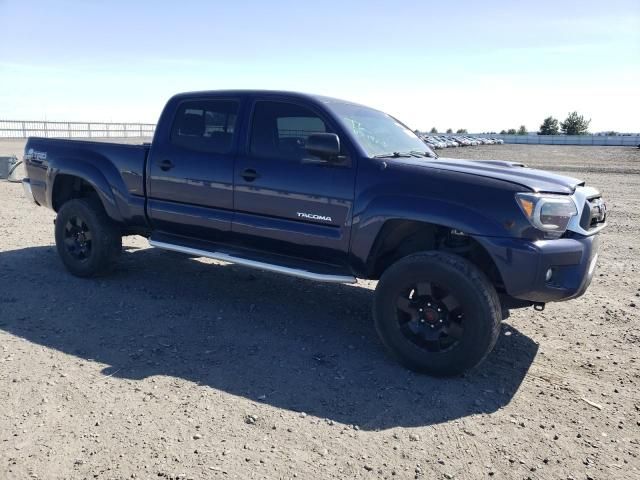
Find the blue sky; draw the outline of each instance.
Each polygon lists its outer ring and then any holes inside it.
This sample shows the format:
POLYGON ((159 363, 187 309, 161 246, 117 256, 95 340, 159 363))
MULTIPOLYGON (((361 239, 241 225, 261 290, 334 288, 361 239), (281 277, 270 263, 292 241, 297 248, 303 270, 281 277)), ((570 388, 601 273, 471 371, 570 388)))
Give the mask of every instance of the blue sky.
POLYGON ((640 131, 640 1, 497 2, 493 0, 448 2, 408 1, 251 1, 220 2, 186 1, 0 0, 0 118, 154 122, 168 97, 179 91, 230 88, 259 88, 299 90, 350 99, 385 110, 415 128, 466 128, 470 131, 500 130, 524 124, 535 131, 546 115, 562 118, 575 109, 592 119, 591 130, 640 131))

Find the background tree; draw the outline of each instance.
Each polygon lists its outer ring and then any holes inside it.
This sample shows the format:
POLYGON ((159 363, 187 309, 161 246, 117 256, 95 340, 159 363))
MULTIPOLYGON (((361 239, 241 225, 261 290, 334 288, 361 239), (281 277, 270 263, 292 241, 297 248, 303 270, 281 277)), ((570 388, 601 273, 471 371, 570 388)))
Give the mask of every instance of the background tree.
POLYGON ((557 135, 559 132, 559 127, 558 120, 550 116, 545 118, 542 124, 538 133, 540 135, 557 135))
POLYGON ((528 132, 525 126, 523 125, 521 125, 518 130, 517 133, 519 135, 527 135, 528 132))
POLYGON ((459 129, 455 132, 458 134, 466 134, 468 133, 467 129, 459 129))
POLYGON ((435 127, 433 127, 430 131, 431 134, 437 134, 438 132, 437 128, 435 127))
POLYGON ((506 135, 507 133, 507 131, 503 129, 503 130, 500 131, 501 136, 502 135, 506 135))
POLYGON ((565 121, 560 123, 561 130, 564 134, 569 135, 584 135, 588 133, 588 128, 591 120, 587 120, 581 115, 580 115, 576 111, 569 113, 565 121))
POLYGON ((507 132, 508 135, 515 135, 517 133, 516 129, 510 128, 512 129, 508 129, 507 132))
POLYGON ((446 133, 449 134, 453 133, 453 130, 450 128, 446 130, 446 133))

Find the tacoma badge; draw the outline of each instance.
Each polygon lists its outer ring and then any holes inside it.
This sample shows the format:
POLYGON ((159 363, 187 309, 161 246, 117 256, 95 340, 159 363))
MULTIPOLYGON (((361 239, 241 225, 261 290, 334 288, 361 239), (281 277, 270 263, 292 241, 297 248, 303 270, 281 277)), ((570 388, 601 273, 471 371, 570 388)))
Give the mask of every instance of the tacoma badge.
POLYGON ((332 218, 328 216, 325 216, 314 214, 299 212, 297 212, 298 217, 303 218, 316 220, 320 220, 330 222, 332 221, 332 218))

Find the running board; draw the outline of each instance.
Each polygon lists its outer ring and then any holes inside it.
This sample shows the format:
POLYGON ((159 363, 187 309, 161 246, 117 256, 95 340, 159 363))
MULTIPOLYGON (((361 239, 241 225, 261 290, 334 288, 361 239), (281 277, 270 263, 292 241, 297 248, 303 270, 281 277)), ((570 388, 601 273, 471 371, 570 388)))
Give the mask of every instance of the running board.
POLYGON ((332 274, 316 272, 310 270, 299 265, 295 266, 289 266, 270 263, 262 260, 253 259, 241 256, 237 253, 217 251, 212 251, 175 244, 157 240, 149 239, 149 244, 153 247, 182 253, 190 255, 209 258, 258 269, 316 281, 331 283, 356 283, 356 278, 351 275, 332 274))

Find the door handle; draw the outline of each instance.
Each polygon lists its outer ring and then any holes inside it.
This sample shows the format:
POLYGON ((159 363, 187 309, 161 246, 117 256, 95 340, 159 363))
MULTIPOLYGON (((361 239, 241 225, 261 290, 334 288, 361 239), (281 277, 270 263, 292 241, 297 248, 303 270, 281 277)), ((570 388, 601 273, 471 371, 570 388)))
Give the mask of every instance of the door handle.
POLYGON ((251 182, 255 180, 261 176, 253 169, 245 169, 242 173, 241 175, 244 180, 248 182, 251 182))
POLYGON ((174 164, 169 160, 164 160, 159 163, 159 165, 161 170, 163 171, 167 171, 173 168, 174 166, 174 164))

